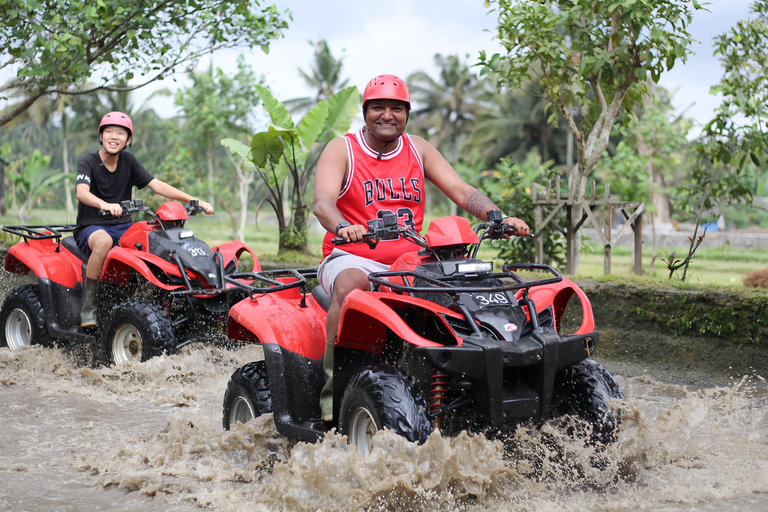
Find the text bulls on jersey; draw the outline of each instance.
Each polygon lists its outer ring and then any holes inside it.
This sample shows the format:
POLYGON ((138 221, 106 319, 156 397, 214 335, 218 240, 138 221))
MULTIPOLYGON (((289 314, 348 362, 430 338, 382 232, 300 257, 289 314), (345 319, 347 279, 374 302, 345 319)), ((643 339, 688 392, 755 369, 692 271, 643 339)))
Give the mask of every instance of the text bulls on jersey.
POLYGON ((376 202, 380 202, 401 200, 412 201, 416 203, 421 203, 422 199, 422 192, 418 178, 412 178, 407 181, 405 177, 400 177, 399 182, 394 183, 392 178, 384 179, 377 179, 363 181, 364 194, 366 207, 376 202))

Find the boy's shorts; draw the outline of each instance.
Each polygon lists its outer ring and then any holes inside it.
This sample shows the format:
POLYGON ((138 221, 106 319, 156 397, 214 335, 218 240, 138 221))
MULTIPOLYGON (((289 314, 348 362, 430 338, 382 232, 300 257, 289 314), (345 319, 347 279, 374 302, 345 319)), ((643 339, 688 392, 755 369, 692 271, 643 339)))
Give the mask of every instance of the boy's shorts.
POLYGON ((127 230, 127 229, 134 224, 131 222, 112 225, 92 225, 84 226, 79 232, 76 237, 77 246, 85 255, 90 255, 91 251, 88 242, 89 237, 97 230, 104 230, 113 238, 113 246, 118 244, 119 240, 127 230))

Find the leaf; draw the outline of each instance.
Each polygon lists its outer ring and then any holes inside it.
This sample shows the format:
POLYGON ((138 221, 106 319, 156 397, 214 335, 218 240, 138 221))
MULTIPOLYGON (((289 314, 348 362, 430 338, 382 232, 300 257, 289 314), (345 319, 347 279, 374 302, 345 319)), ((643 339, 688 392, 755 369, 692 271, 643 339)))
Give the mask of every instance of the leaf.
POLYGON ((292 136, 291 132, 287 131, 281 131, 275 130, 272 126, 268 131, 255 134, 251 141, 251 159, 256 166, 264 169, 270 161, 273 165, 278 163, 283 153, 284 147, 281 136, 292 136))
POLYGON ((269 114, 274 125, 284 129, 290 129, 294 128, 294 123, 290 115, 284 105, 278 101, 266 87, 257 84, 255 87, 261 99, 265 109, 269 114))
POLYGON ((251 155, 251 148, 238 140, 229 138, 221 139, 221 144, 230 150, 232 154, 238 156, 249 159, 251 155))
POLYGON ((352 86, 336 93, 332 97, 328 99, 328 115, 325 126, 327 133, 329 139, 343 136, 349 129, 357 113, 361 109, 359 91, 356 86, 352 86))

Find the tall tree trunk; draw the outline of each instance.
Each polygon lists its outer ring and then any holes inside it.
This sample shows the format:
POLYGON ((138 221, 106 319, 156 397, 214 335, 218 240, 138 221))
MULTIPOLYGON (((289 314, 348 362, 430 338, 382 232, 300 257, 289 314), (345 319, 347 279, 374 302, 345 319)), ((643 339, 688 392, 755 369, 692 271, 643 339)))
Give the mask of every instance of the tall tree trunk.
POLYGON ((5 163, 0 159, 0 215, 6 216, 7 212, 7 208, 5 196, 5 163))
MULTIPOLYGON (((63 172, 67 174, 70 172, 68 156, 68 123, 66 114, 62 110, 62 142, 63 148, 62 152, 63 164, 63 172)), ((74 209, 71 194, 71 187, 70 178, 64 180, 65 210, 68 216, 74 213, 74 209)))
POLYGON ((207 152, 208 177, 209 197, 208 201, 211 205, 215 205, 214 184, 215 172, 214 174, 213 155, 214 148, 213 145, 213 139, 209 136, 209 144, 207 152))
MULTIPOLYGON (((654 213, 652 220, 654 223, 667 224, 671 222, 669 199, 665 191, 666 185, 663 177, 653 162, 653 157, 656 153, 656 148, 649 146, 642 133, 637 132, 637 151, 640 156, 648 159, 647 169, 649 175, 651 199, 654 209, 654 213)), ((649 78, 647 81, 648 95, 643 98, 643 105, 646 110, 653 105, 655 84, 649 78)))

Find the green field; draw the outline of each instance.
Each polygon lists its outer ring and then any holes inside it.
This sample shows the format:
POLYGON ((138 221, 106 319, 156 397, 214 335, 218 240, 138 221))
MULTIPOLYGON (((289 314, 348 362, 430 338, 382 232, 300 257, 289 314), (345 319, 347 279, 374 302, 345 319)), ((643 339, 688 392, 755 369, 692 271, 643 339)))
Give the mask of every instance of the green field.
MULTIPOLYGON (((710 284, 724 286, 742 286, 742 279, 747 273, 768 268, 768 248, 740 249, 723 247, 709 248, 701 246, 690 264, 688 274, 690 283, 710 284)), ((310 254, 305 257, 290 255, 286 258, 278 255, 278 228, 270 224, 268 216, 260 218, 258 230, 253 223, 246 228, 245 242, 253 249, 261 260, 279 261, 286 259, 290 263, 313 266, 319 262, 322 234, 310 230, 310 254)), ((187 227, 193 230, 196 236, 213 246, 233 239, 233 230, 228 215, 220 213, 210 217, 201 215, 188 221, 187 227)), ((576 277, 597 277, 603 275, 603 255, 600 245, 592 244, 585 247, 576 277)), ((666 248, 659 250, 651 273, 651 249, 645 249, 643 255, 643 270, 645 276, 664 281, 668 279, 668 271, 662 257, 676 249, 678 259, 687 252, 687 248, 666 248)), ((59 210, 34 210, 35 217, 23 223, 16 216, 8 215, 0 218, 1 225, 60 223, 75 222, 59 210)), ((632 275, 632 264, 631 247, 615 246, 612 255, 612 276, 627 277, 632 275)), ((491 259, 495 254, 494 250, 485 247, 480 250, 480 257, 491 259)), ((15 241, 3 232, 0 241, 6 247, 15 241)))

